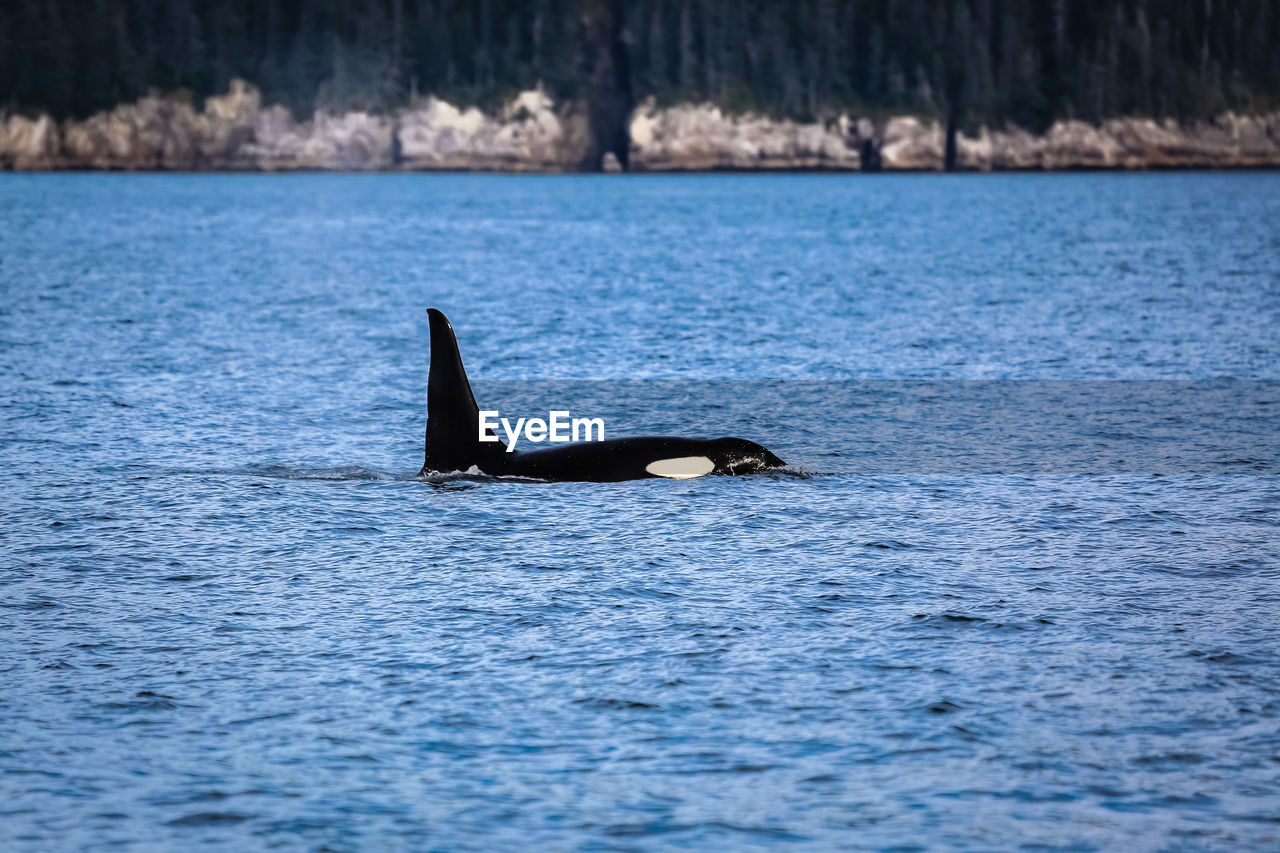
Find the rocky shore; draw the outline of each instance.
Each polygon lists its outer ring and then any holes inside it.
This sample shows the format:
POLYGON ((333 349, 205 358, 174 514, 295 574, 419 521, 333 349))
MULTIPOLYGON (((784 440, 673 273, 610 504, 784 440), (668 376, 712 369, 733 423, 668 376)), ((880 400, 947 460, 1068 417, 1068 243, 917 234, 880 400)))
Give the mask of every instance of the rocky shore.
MULTIPOLYGON (((264 106, 256 88, 236 80, 227 95, 208 98, 200 111, 180 100, 151 96, 80 121, 56 122, 47 116, 0 115, 0 169, 22 171, 83 170, 142 171, 390 171, 461 170, 515 172, 578 171, 591 144, 587 109, 575 104, 555 105, 543 91, 523 91, 495 116, 428 97, 392 115, 320 112, 299 122, 282 106, 264 106)), ((745 170, 941 170, 944 164, 945 132, 941 123, 903 115, 879 121, 842 115, 816 124, 777 120, 755 115, 729 115, 711 105, 680 105, 663 109, 648 101, 632 111, 628 168, 632 171, 745 170)), ((957 136, 956 168, 973 171, 1280 167, 1280 112, 1249 116, 1226 113, 1210 121, 1183 123, 1134 118, 1111 119, 1098 126, 1078 121, 1059 121, 1041 136, 1016 127, 982 128, 977 137, 957 136)), ((605 172, 619 169, 617 158, 608 153, 599 165, 605 172)))

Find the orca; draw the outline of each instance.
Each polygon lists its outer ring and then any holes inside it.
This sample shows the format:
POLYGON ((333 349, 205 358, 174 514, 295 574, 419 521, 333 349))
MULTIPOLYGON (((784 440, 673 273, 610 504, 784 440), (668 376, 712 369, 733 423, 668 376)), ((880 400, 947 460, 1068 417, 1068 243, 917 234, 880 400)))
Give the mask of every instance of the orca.
POLYGON ((752 474, 783 467, 786 463, 761 445, 741 438, 629 437, 551 446, 532 450, 509 451, 501 440, 479 441, 480 413, 465 371, 451 324, 441 311, 428 308, 430 335, 430 362, 427 399, 428 407, 424 463, 418 477, 434 474, 479 473, 496 477, 516 477, 547 481, 613 482, 653 478, 685 479, 707 475, 735 475, 752 474))

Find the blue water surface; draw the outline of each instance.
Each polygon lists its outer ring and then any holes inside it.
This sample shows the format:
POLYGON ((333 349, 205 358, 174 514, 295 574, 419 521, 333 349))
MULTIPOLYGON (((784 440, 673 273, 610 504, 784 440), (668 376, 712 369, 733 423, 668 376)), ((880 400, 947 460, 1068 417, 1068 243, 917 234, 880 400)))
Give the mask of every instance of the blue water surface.
MULTIPOLYGON (((1280 310, 1280 174, 869 176, 304 176, 0 175, 0 841, 5 850, 328 850, 973 849, 1275 849, 1280 841, 1280 488, 1264 449, 1280 415, 1280 310), (592 379, 688 380, 691 399, 660 412, 620 397, 618 417, 698 436, 706 423, 768 442, 792 467, 766 476, 592 485, 417 478, 425 419, 426 306, 450 315, 473 381, 592 379), (1229 425, 1160 410, 1211 463, 1115 468, 1090 464, 975 466, 898 444, 911 466, 868 464, 896 454, 892 440, 858 448, 860 431, 824 431, 821 398, 803 431, 784 417, 794 380, 856 381, 874 427, 877 393, 900 394, 903 380, 1142 381, 1123 435, 1094 431, 1141 456, 1152 383, 1193 380, 1248 388, 1250 448, 1233 454, 1229 425), (749 380, 770 391, 742 415, 698 403, 695 380, 749 380)), ((892 435, 928 436, 928 418, 896 407, 892 435)), ((1010 444, 1021 462, 1063 447, 1035 444, 1033 430, 1010 444)), ((829 419, 851 422, 837 395, 829 419)))

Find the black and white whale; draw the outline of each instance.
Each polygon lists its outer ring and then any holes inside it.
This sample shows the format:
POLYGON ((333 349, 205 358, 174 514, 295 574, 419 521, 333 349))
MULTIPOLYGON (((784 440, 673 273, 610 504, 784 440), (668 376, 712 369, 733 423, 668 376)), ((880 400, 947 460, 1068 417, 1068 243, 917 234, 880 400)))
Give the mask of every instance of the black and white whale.
POLYGON ((609 482, 660 477, 683 479, 710 474, 743 475, 783 467, 785 463, 762 445, 740 438, 697 439, 678 437, 630 437, 561 445, 525 451, 511 451, 490 431, 490 441, 480 441, 480 415, 449 321, 440 310, 428 309, 431 345, 428 387, 428 412, 424 464, 418 476, 478 471, 489 476, 530 478, 547 481, 578 481, 609 482))

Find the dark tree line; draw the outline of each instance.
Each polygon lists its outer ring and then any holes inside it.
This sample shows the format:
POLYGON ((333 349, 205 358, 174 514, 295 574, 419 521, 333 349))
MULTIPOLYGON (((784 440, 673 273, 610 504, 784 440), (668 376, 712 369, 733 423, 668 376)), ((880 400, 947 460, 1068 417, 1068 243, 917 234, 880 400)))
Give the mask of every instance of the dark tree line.
POLYGON ((316 107, 389 109, 427 92, 482 106, 540 81, 557 97, 589 99, 601 83, 598 59, 607 55, 593 38, 602 14, 615 20, 610 64, 627 72, 613 77, 631 88, 626 99, 653 95, 663 102, 709 99, 728 107, 808 119, 849 107, 866 114, 900 109, 946 115, 963 123, 1010 120, 1038 128, 1059 117, 1094 119, 1120 114, 1205 116, 1227 109, 1274 109, 1280 96, 1280 0, 749 0, 122 0, 5 0, 0 7, 0 107, 82 116, 153 90, 187 92, 196 99, 225 90, 233 76, 258 84, 268 101, 283 103, 304 115, 316 107))

